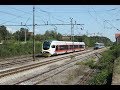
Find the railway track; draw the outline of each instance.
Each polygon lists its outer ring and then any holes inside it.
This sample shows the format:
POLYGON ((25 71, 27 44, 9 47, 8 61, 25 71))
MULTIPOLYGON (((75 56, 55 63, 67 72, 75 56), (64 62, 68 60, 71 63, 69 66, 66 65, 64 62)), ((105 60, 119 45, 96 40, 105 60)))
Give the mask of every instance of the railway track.
MULTIPOLYGON (((66 57, 62 57, 50 60, 46 61, 40 62, 33 64, 28 65, 16 68, 7 70, 0 72, 0 78, 8 75, 16 73, 27 70, 41 66, 52 63, 62 60, 69 58, 71 57, 69 56, 64 56, 66 57)), ((87 52, 79 53, 73 55, 78 55, 90 52, 92 51, 88 51, 87 52)))
MULTIPOLYGON (((80 60, 76 59, 77 60, 74 59, 72 60, 71 60, 66 63, 51 69, 44 72, 36 75, 32 77, 26 79, 16 83, 14 84, 16 85, 29 84, 27 83, 34 85, 41 84, 39 83, 43 82, 48 79, 66 70, 71 67, 73 67, 76 62, 80 60), (72 63, 73 63, 73 64, 72 65, 72 63), (30 82, 32 83, 29 83, 30 82)), ((86 58, 89 57, 88 55, 86 58)), ((68 57, 65 58, 66 60, 68 57)), ((79 58, 81 59, 84 57, 79 58)), ((64 57, 63 59, 64 61, 64 57)), ((71 57, 69 57, 69 58, 70 58, 71 57)))
MULTIPOLYGON (((0 72, 0 78, 7 76, 12 75, 20 72, 26 71, 32 69, 45 65, 53 63, 67 59, 67 58, 72 58, 69 55, 68 56, 64 56, 64 57, 56 58, 51 60, 50 59, 46 61, 43 61, 43 62, 37 62, 38 63, 30 64, 30 65, 22 66, 22 67, 17 67, 18 68, 8 69, 8 70, 4 70, 0 72)), ((82 52, 79 52, 80 53, 74 54, 75 55, 77 56, 81 54, 84 54, 82 52)), ((92 52, 89 49, 88 51, 84 51, 84 53, 92 52)), ((72 53, 73 54, 73 53, 72 53)))
MULTIPOLYGON (((64 60, 65 59, 71 58, 69 54, 68 56, 66 56, 62 57, 49 60, 41 62, 39 62, 32 64, 20 67, 7 70, 0 72, 0 78, 14 74, 28 70, 39 67, 45 65, 60 61, 64 60)), ((87 51, 75 53, 70 54, 74 56, 76 56, 74 57, 81 55, 79 54, 83 54, 88 53, 94 51, 92 50, 87 50, 87 51)), ((14 84, 18 84, 29 80, 33 78, 37 77, 46 73, 51 72, 49 71, 51 70, 47 71, 43 73, 33 77, 31 77, 28 79, 24 81, 21 81, 14 84)), ((63 65, 60 66, 53 69, 50 69, 53 71, 57 69, 58 68, 63 67, 63 65)), ((54 73, 53 77, 54 76, 56 74, 60 73, 65 70, 64 68, 64 70, 54 73)), ((52 77, 53 76, 49 76, 49 74, 45 79, 41 80, 43 81, 47 79, 48 78, 52 77)), ((72 61, 69 61, 66 65, 69 63, 75 62, 76 60, 72 61)), ((37 84, 41 82, 40 80, 39 82, 33 83, 36 84, 37 84)))
MULTIPOLYGON (((12 67, 15 65, 17 65, 27 63, 31 61, 33 61, 32 55, 23 55, 25 56, 21 56, 12 58, 8 58, 4 59, 4 63, 3 60, 0 62, 0 70, 1 70, 12 67)), ((46 57, 38 57, 40 59, 44 59, 46 57)), ((36 56, 38 56, 37 54, 36 56)), ((37 57, 35 58, 37 59, 37 57)), ((39 54, 39 56, 40 56, 40 55, 39 54)))
POLYGON ((15 57, 17 58, 11 58, 10 60, 2 62, 1 60, 0 64, 0 70, 1 70, 12 67, 15 65, 18 65, 26 63, 33 61, 32 55, 27 55, 23 57, 17 57, 19 58, 15 57))
MULTIPOLYGON (((27 62, 27 63, 31 61, 33 61, 33 59, 31 53, 30 55, 24 55, 11 58, 8 58, 0 59, 0 70, 4 69, 9 68, 15 65, 23 64, 27 62)), ((41 57, 41 54, 36 54, 35 57, 36 55, 36 59, 40 59, 40 58, 43 59, 46 57, 41 57), (38 55, 38 58, 37 57, 38 55)), ((92 48, 88 48, 87 50, 91 49, 92 48)))
POLYGON ((23 58, 28 57, 32 57, 32 54, 28 54, 30 55, 24 55, 12 57, 8 58, 4 58, 0 59, 0 63, 4 61, 13 61, 15 59, 23 58))
POLYGON ((32 57, 28 57, 26 58, 26 57, 21 59, 17 59, 14 61, 2 63, 0 65, 0 69, 3 69, 8 68, 14 65, 21 64, 27 62, 32 61, 32 57))

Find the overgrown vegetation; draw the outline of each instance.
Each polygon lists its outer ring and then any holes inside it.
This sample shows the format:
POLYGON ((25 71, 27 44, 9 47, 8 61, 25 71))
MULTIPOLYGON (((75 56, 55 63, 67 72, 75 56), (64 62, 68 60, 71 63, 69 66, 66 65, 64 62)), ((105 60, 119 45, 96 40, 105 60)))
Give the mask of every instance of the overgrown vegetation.
MULTIPOLYGON (((33 46, 32 42, 28 42, 26 43, 7 43, 0 45, 0 57, 2 58, 16 56, 23 55, 32 54, 33 52, 33 46)), ((41 43, 39 42, 38 44, 36 41, 35 46, 36 48, 35 53, 40 53, 41 51, 41 43)))
POLYGON ((95 58, 91 58, 80 62, 78 62, 74 65, 86 65, 90 67, 90 68, 94 68, 95 64, 95 58))
POLYGON ((95 75, 93 75, 92 79, 89 81, 88 82, 89 85, 111 85, 112 78, 113 68, 114 60, 117 60, 117 62, 120 62, 119 60, 120 60, 120 59, 118 59, 116 58, 120 57, 120 45, 115 45, 117 44, 113 45, 114 46, 110 47, 110 49, 102 53, 102 56, 99 60, 99 62, 95 63, 95 59, 94 58, 90 58, 90 59, 75 63, 77 64, 75 65, 84 65, 88 66, 92 69, 96 69, 97 71, 95 75))
POLYGON ((99 61, 99 62, 94 65, 94 69, 97 69, 98 73, 93 77, 94 78, 90 80, 89 83, 89 84, 94 85, 110 85, 111 83, 112 76, 113 70, 113 68, 114 60, 120 56, 120 45, 115 45, 111 47, 110 50, 106 51, 103 53, 102 52, 102 56, 99 61))

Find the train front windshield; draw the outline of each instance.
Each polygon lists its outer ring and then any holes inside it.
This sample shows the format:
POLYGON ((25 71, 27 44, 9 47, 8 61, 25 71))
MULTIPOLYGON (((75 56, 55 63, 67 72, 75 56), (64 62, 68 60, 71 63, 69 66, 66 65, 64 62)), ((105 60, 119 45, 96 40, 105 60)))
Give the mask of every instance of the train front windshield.
POLYGON ((50 44, 52 44, 48 41, 45 41, 43 44, 43 48, 44 50, 48 50, 50 48, 50 44))

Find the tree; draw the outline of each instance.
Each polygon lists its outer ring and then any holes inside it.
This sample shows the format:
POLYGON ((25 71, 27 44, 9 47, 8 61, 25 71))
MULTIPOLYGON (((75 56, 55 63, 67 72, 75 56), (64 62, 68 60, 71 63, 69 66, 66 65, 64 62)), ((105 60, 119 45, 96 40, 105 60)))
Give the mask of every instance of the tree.
POLYGON ((51 40, 56 39, 57 34, 58 33, 52 30, 50 31, 47 30, 44 35, 45 36, 45 40, 51 40))
POLYGON ((3 24, 1 27, 0 25, 0 40, 6 40, 10 37, 10 33, 9 32, 3 24))
POLYGON ((30 40, 31 36, 28 31, 28 29, 24 28, 20 28, 20 32, 19 30, 17 31, 13 34, 16 40, 24 41, 25 39, 25 30, 26 32, 26 40, 30 40))
POLYGON ((62 40, 62 34, 58 33, 56 36, 57 41, 58 40, 62 40))
POLYGON ((58 33, 57 32, 53 30, 49 31, 47 30, 44 35, 46 41, 47 40, 62 40, 62 34, 58 33))
POLYGON ((44 35, 38 34, 36 35, 35 36, 35 40, 38 41, 44 41, 45 38, 44 35))
POLYGON ((93 47, 96 42, 100 42, 105 44, 105 46, 108 46, 112 44, 111 40, 109 38, 105 37, 95 36, 91 36, 89 37, 85 35, 81 36, 74 36, 74 41, 83 42, 85 42, 87 46, 92 47, 93 47))

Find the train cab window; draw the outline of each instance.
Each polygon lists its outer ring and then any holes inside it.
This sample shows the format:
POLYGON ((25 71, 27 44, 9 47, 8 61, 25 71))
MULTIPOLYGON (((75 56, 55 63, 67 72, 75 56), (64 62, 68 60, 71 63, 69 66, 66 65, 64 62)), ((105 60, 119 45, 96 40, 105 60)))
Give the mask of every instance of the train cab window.
POLYGON ((44 50, 48 50, 50 48, 50 44, 52 44, 48 41, 45 41, 43 44, 43 48, 44 50))
POLYGON ((53 48, 55 48, 55 45, 50 46, 53 48))

